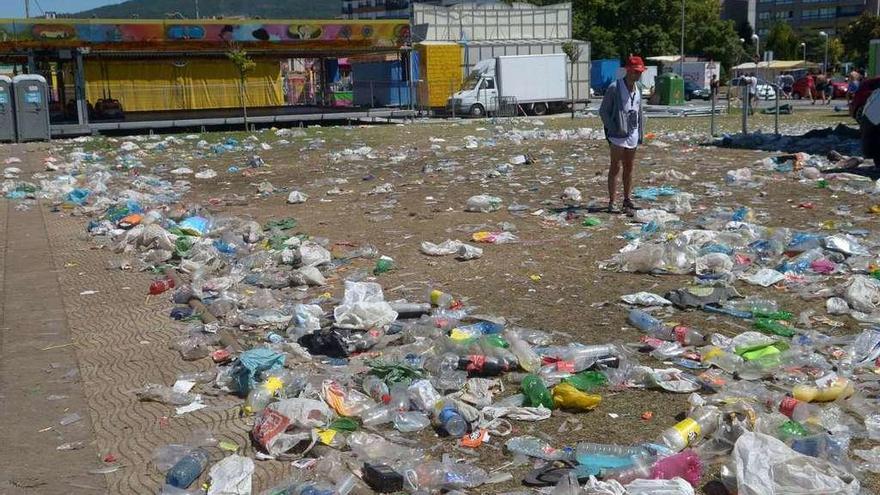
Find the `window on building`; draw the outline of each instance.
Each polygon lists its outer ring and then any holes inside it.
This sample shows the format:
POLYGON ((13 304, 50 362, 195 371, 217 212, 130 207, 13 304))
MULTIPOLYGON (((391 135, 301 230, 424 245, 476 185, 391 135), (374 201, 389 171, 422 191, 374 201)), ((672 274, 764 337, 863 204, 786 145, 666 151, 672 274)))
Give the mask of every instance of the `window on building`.
POLYGON ((775 0, 775 4, 777 5, 788 4, 792 4, 793 2, 793 0, 775 0))
POLYGON ((837 13, 837 17, 846 17, 857 16, 861 15, 864 9, 864 6, 856 5, 850 5, 848 6, 844 6, 838 7, 837 13))
POLYGON ((762 12, 758 14, 758 19, 761 20, 769 20, 771 16, 771 13, 769 12, 762 12))

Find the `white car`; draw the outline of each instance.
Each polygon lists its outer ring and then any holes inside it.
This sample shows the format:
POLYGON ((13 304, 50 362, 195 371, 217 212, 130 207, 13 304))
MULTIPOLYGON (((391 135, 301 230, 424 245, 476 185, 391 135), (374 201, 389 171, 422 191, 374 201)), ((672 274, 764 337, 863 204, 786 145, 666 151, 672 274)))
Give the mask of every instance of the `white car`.
POLYGON ((765 100, 772 100, 776 98, 776 93, 774 87, 768 84, 759 84, 757 87, 757 95, 758 99, 765 100))

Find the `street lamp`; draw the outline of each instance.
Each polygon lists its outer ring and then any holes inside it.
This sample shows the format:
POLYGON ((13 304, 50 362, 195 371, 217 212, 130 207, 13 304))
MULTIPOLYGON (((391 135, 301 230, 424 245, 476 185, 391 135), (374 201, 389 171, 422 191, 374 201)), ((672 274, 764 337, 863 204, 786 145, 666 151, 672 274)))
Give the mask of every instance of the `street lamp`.
POLYGON ((756 55, 760 61, 760 38, 757 34, 753 34, 751 38, 755 43, 756 49, 756 55))
POLYGON ((800 46, 802 48, 803 54, 803 59, 805 65, 806 63, 806 43, 801 41, 800 46))
POLYGON ((819 34, 821 36, 825 39, 825 48, 823 68, 823 73, 827 73, 828 67, 828 42, 829 38, 828 34, 824 31, 820 31, 819 34))

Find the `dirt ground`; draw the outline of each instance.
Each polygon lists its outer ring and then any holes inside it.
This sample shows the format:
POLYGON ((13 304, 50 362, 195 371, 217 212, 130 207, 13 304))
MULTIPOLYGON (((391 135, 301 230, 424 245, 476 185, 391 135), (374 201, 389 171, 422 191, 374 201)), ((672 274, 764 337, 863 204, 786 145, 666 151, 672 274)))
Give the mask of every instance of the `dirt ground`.
MULTIPOLYGON (((295 217, 301 232, 329 238, 338 250, 370 244, 395 260, 395 270, 377 277, 389 298, 423 299, 430 286, 461 296, 484 313, 504 316, 520 325, 553 332, 556 343, 636 343, 642 334, 625 323, 627 311, 619 296, 643 290, 658 293, 692 284, 693 276, 631 274, 602 270, 597 263, 612 257, 626 242, 621 235, 634 226, 625 216, 586 212, 602 221, 598 227, 580 226, 585 210, 576 210, 565 227, 532 213, 563 206, 559 196, 565 187, 576 186, 590 205, 606 205, 607 144, 599 140, 531 138, 518 143, 508 138, 512 129, 558 135, 559 130, 598 126, 598 120, 557 118, 543 120, 469 121, 366 127, 308 128, 284 145, 271 129, 254 134, 273 149, 219 153, 195 149, 196 138, 163 150, 135 152, 145 165, 167 171, 177 167, 211 168, 219 174, 214 180, 195 180, 185 203, 208 205, 212 214, 250 217, 261 223, 272 218, 295 217), (513 223, 521 243, 485 246, 482 259, 460 263, 453 257, 428 257, 418 252, 421 241, 468 240, 474 230, 496 230, 500 221, 513 223), (489 214, 463 212, 467 197, 483 193, 502 197, 503 209, 489 214), (509 175, 487 173, 520 154, 529 154, 534 163, 515 166, 509 175), (231 165, 243 168, 254 153, 267 164, 247 174, 226 172, 231 165), (364 146, 372 148, 372 158, 352 159, 338 153, 364 146), (288 205, 285 198, 292 189, 309 194, 306 204, 288 205), (246 196, 246 205, 227 206, 230 193, 246 196), (277 192, 258 195, 258 183, 269 181, 277 192), (369 194, 384 182, 394 185, 391 193, 369 194), (514 202, 528 207, 522 214, 506 210, 514 202), (475 136, 478 147, 466 149, 467 136, 475 136), (326 194, 336 186, 343 194, 326 194)), ((41 211, 73 353, 80 375, 69 387, 82 395, 91 436, 87 449, 55 453, 60 437, 38 434, 31 439, 72 472, 120 465, 124 467, 66 487, 58 482, 59 473, 15 461, 8 442, 3 448, 7 477, 0 476, 0 493, 155 493, 163 477, 148 462, 155 447, 180 440, 197 428, 207 428, 239 445, 246 456, 255 454, 248 438, 251 419, 241 417, 235 397, 210 397, 207 409, 176 418, 171 406, 138 402, 131 391, 147 382, 171 384, 178 373, 211 367, 210 361, 184 362, 167 344, 186 327, 167 318, 173 304, 163 297, 144 298, 152 274, 106 270, 107 263, 121 256, 97 247, 85 234, 86 219, 66 210, 54 213, 47 201, 24 213, 4 199, 6 271, 10 270, 10 242, 19 234, 9 227, 16 216, 41 211), (119 460, 104 463, 108 454, 119 460)), ((764 186, 756 189, 724 186, 725 171, 747 166, 770 153, 708 147, 681 136, 708 130, 708 118, 652 119, 650 131, 658 137, 639 151, 638 185, 669 185, 694 194, 694 211, 682 218, 689 223, 711 208, 749 206, 763 225, 816 231, 824 227, 876 229, 878 217, 867 212, 868 198, 802 183, 792 174, 763 174, 764 186), (651 181, 651 173, 673 169, 687 175, 686 181, 651 181), (717 185, 724 195, 707 195, 717 185)), ((687 408, 687 396, 655 391, 604 391, 602 404, 590 413, 555 412, 548 422, 516 423, 513 434, 538 434, 560 447, 582 441, 628 443, 653 440, 687 408), (645 410, 655 413, 651 421, 640 419, 645 410)), ((432 456, 448 453, 492 470, 509 461, 500 437, 472 452, 465 452, 430 432, 418 439, 432 456)), ((61 157, 78 146, 98 152, 111 162, 124 138, 9 148, 6 156, 21 156, 35 172, 46 153, 61 157)), ((674 319, 704 331, 735 335, 744 329, 742 322, 698 312, 675 312, 674 319)), ((796 314, 809 308, 824 315, 824 300, 805 301, 786 291, 736 284, 741 293, 769 296, 796 314)), ((257 462, 255 494, 295 473, 289 462, 257 462)), ((848 121, 841 113, 782 116, 784 127, 825 126, 848 121)), ((31 417, 16 417, 5 407, 0 425, 3 430, 49 424, 37 408, 31 417)), ((506 469, 513 481, 481 487, 473 493, 500 493, 522 490, 520 481, 528 466, 506 469)), ((341 268, 325 290, 341 298, 343 278, 373 266, 367 260, 341 268)), ((247 143, 247 133, 216 133, 199 136, 212 144, 233 137, 247 143)), ((2 403, 10 401, 13 370, 2 368, 2 403)), ((853 319, 839 318, 843 328, 822 330, 834 334, 858 332, 861 328, 853 319)), ((721 130, 735 131, 740 121, 734 116, 721 119, 721 130)), ((40 346, 21 351, 35 360, 43 359, 40 346)), ((756 117, 755 124, 772 130, 772 117, 756 117)), ((48 393, 38 388, 32 400, 45 401, 48 393)), ((8 275, 3 307, 10 309, 8 275)), ((839 276, 828 281, 830 286, 845 279, 839 276)), ((646 356, 641 362, 661 365, 646 356)))

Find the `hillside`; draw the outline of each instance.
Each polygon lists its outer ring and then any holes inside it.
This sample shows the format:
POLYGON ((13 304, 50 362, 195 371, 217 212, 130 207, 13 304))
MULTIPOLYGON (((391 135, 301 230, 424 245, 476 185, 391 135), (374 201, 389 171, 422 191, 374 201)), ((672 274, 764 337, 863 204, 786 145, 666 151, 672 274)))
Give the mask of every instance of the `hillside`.
MULTIPOLYGON (((269 18, 335 18, 341 15, 341 0, 200 0, 199 5, 200 17, 234 17, 239 16, 269 18)), ((130 0, 121 3, 70 14, 71 16, 85 18, 93 17, 102 18, 129 18, 135 15, 141 18, 165 18, 168 13, 179 12, 186 17, 195 17, 195 0, 130 0)))

